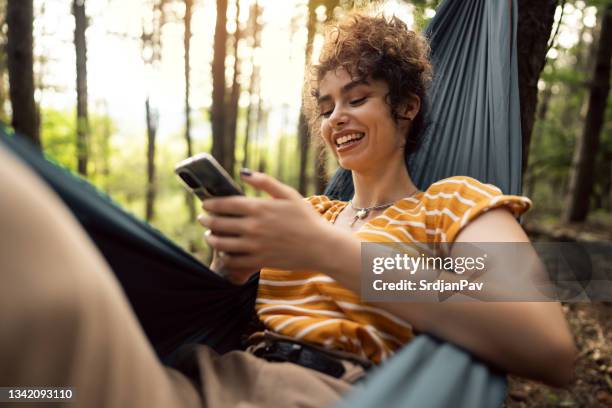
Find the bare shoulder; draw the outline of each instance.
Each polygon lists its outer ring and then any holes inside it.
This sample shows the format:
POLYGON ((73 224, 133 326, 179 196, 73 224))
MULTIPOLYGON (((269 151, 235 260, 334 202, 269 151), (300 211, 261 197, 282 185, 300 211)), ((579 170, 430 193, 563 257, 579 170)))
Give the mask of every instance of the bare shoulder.
POLYGON ((521 226, 518 222, 511 210, 506 207, 497 207, 481 215, 465 226, 458 234, 456 238, 456 242, 529 242, 529 239, 521 226))

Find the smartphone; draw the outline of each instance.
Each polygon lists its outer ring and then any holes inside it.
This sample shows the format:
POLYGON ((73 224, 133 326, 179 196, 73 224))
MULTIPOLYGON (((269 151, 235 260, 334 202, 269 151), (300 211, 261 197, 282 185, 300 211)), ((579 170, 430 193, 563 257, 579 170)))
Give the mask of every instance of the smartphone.
POLYGON ((197 196, 200 200, 204 200, 208 198, 229 196, 236 195, 244 195, 240 187, 214 158, 212 155, 205 153, 200 153, 184 160, 178 163, 175 167, 175 172, 187 189, 197 196))

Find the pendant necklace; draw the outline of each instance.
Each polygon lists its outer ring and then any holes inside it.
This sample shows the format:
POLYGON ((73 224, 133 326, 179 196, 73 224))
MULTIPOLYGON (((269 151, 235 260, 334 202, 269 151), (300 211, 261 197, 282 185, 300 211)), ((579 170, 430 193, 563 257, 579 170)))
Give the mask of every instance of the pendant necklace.
MULTIPOLYGON (((357 220, 361 220, 367 217, 370 211, 385 209, 393 205, 398 200, 388 203, 363 208, 355 207, 350 199, 349 204, 356 213, 351 223, 350 222, 350 227, 354 227, 353 226, 357 220)), ((414 196, 418 191, 418 189, 411 194, 404 198, 408 198, 414 196)))

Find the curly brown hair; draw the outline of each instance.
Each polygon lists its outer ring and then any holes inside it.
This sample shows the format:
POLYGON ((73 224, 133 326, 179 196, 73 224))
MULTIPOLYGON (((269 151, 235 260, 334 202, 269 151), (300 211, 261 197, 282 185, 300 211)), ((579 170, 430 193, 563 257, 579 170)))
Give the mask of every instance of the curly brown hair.
POLYGON ((325 40, 318 62, 309 69, 306 90, 310 92, 304 96, 305 111, 315 141, 319 140, 320 118, 316 101, 319 83, 328 72, 341 68, 345 69, 353 78, 383 80, 388 84, 389 92, 386 98, 393 119, 396 123, 400 120, 405 119, 399 110, 412 94, 418 96, 422 103, 421 111, 413 120, 406 146, 406 155, 415 152, 420 144, 427 101, 427 91, 432 78, 432 68, 429 58, 430 47, 427 41, 421 34, 409 29, 405 23, 395 16, 388 18, 382 15, 370 16, 360 13, 355 13, 339 22, 333 22, 327 27, 325 40))

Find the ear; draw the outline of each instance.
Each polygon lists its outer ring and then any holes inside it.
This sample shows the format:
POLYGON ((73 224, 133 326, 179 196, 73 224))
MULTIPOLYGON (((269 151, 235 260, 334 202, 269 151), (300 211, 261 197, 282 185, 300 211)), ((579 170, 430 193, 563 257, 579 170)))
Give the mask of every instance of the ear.
POLYGON ((417 95, 411 94, 407 99, 403 107, 403 116, 408 119, 413 120, 417 115, 420 111, 421 105, 421 99, 417 95))
POLYGON ((416 95, 410 94, 404 103, 400 107, 399 112, 402 112, 402 116, 400 117, 399 128, 402 134, 410 129, 413 121, 420 111, 421 106, 421 102, 420 98, 416 95))

